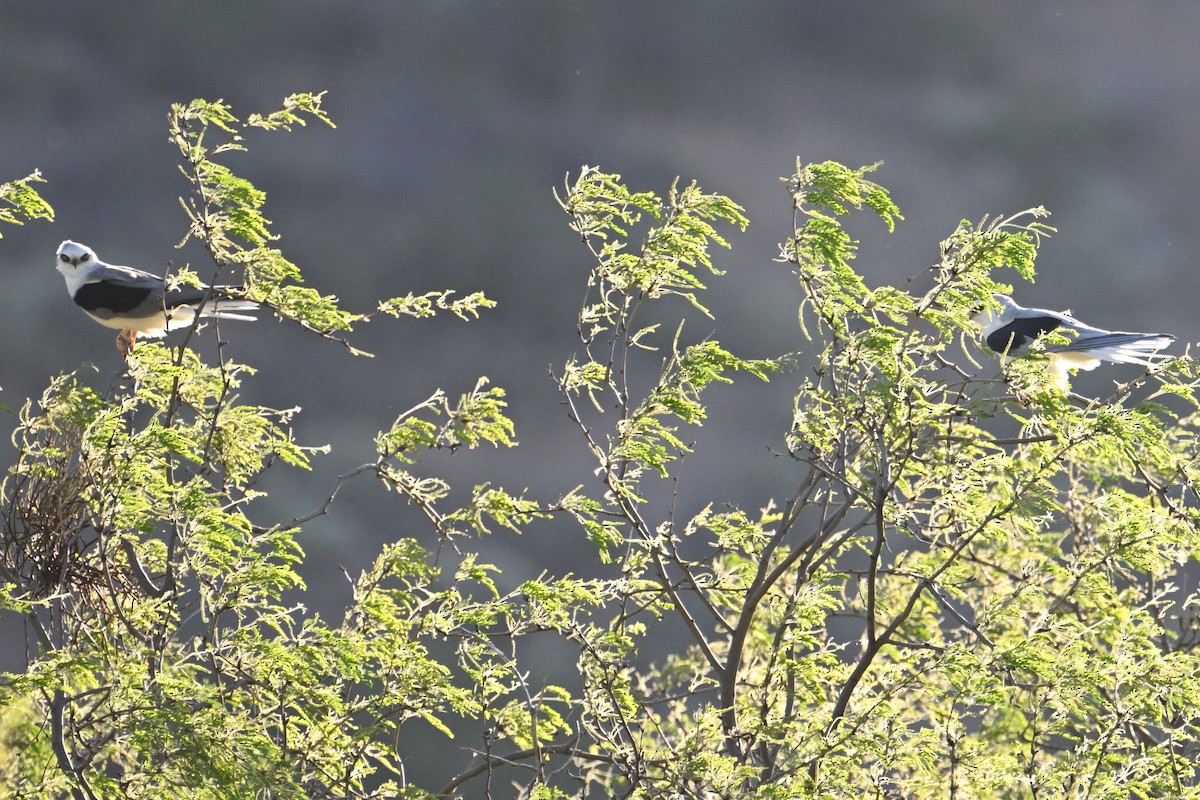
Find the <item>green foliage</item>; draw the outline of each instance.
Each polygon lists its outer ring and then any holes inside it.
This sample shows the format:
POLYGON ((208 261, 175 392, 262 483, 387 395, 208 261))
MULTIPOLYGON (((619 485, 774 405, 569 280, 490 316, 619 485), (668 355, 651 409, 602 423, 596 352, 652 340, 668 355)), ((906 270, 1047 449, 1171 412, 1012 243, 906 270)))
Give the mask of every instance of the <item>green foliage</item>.
POLYGON ((499 445, 513 446, 513 425, 503 412, 507 404, 503 401, 504 391, 497 387, 483 390, 489 380, 480 377, 473 390, 461 396, 453 408, 441 389, 424 402, 400 415, 389 430, 378 437, 376 443, 382 461, 393 458, 406 463, 414 463, 410 454, 419 449, 442 448, 453 450, 463 445, 472 448, 483 442, 499 445), (427 412, 435 416, 445 416, 445 421, 440 425, 417 416, 421 412, 427 412))
MULTIPOLYGON (((45 182, 40 172, 36 170, 24 178, 8 182, 0 183, 0 223, 22 225, 25 220, 51 220, 55 217, 52 207, 42 198, 31 184, 45 182)), ((2 231, 0 231, 0 238, 4 237, 2 231)))
MULTIPOLYGON (((267 195, 217 159, 232 153, 246 151, 245 136, 250 130, 287 131, 306 125, 309 118, 334 126, 321 106, 323 94, 300 93, 285 98, 281 109, 265 114, 251 114, 242 122, 225 102, 198 100, 172 106, 169 122, 170 139, 178 146, 185 163, 179 168, 191 185, 191 195, 179 200, 189 220, 188 232, 180 245, 195 237, 207 248, 216 268, 235 268, 245 296, 313 332, 339 342, 355 355, 370 355, 352 346, 342 335, 371 316, 342 310, 336 296, 323 294, 303 284, 300 268, 270 244, 277 239, 263 210, 267 195)), ((381 302, 378 311, 392 315, 429 316, 445 309, 464 319, 477 316, 480 309, 491 307, 492 302, 478 292, 453 301, 449 291, 418 296, 412 295, 381 302)))
POLYGON ((709 220, 724 220, 744 228, 747 222, 740 207, 724 196, 703 193, 695 183, 680 191, 676 180, 664 202, 651 192, 631 192, 619 183, 621 178, 586 166, 559 202, 594 258, 594 267, 588 279, 588 293, 578 319, 578 333, 585 353, 566 362, 558 382, 574 418, 583 424, 574 398, 584 391, 597 411, 602 411, 601 394, 608 394, 620 414, 615 436, 604 444, 588 435, 588 445, 599 461, 609 488, 624 502, 640 503, 635 481, 646 468, 665 476, 669 463, 689 449, 678 436, 677 422, 700 425, 706 415, 698 395, 710 382, 730 382, 727 372, 746 371, 764 380, 775 363, 740 359, 710 340, 681 348, 682 322, 671 345, 671 355, 663 364, 658 377, 641 402, 633 403, 629 357, 634 350, 653 350, 658 324, 637 327, 636 319, 642 304, 671 295, 684 297, 694 308, 705 312, 695 293, 705 288, 698 269, 719 276, 708 253, 710 244, 727 246, 709 220), (627 251, 626 236, 645 213, 659 224, 648 229, 636 254, 627 251))
MULTIPOLYGON (((617 176, 586 166, 558 199, 591 259, 576 348, 555 381, 595 470, 555 501, 486 482, 463 494, 423 466, 428 453, 517 446, 504 391, 482 378, 455 399, 438 389, 376 436, 376 460, 340 477, 322 508, 285 523, 254 522, 260 475, 274 464, 305 469, 320 449, 295 443, 289 425, 297 411, 243 404, 238 392, 255 374, 218 346, 211 364, 190 348, 196 328, 175 345, 138 343, 122 376, 100 392, 80 373, 61 376, 22 410, 3 494, 0 610, 23 619, 31 643, 27 669, 0 678, 0 797, 607 797, 650 798, 985 797, 1196 797, 1200 743, 1197 595, 1191 575, 1200 523, 1200 367, 1180 357, 1094 401, 1062 391, 1038 357, 997 361, 977 348, 971 314, 1013 275, 1032 281, 1044 210, 962 224, 945 240, 918 293, 873 283, 852 268, 858 244, 842 225, 848 215, 870 213, 890 230, 902 217, 886 191, 860 170, 829 162, 798 167, 785 181, 796 218, 779 258, 797 274, 800 329, 813 370, 795 378, 794 418, 775 463, 794 477, 793 491, 750 512, 713 499, 685 509, 676 489, 689 432, 711 420, 707 393, 744 375, 775 380, 789 359, 739 357, 712 338, 687 341, 684 322, 720 270, 710 251, 726 244, 716 226, 747 224, 735 202, 676 181, 664 197, 628 189, 617 176), (427 531, 401 531, 355 579, 343 619, 334 623, 304 609, 299 526, 329 511, 343 482, 372 474, 419 514, 427 531), (477 554, 477 537, 520 534, 536 527, 589 542, 566 570, 539 564, 536 575, 506 574, 477 554), (575 654, 577 675, 550 675, 531 645, 548 641, 575 654), (436 786, 410 783, 408 766, 432 737, 443 750, 430 767, 436 786)), ((247 292, 305 330, 337 340, 367 318, 304 286, 299 268, 274 247, 262 192, 215 159, 244 149, 248 130, 287 131, 324 116, 318 95, 293 95, 278 111, 239 118, 221 101, 174 106, 170 131, 184 154, 189 232, 247 292)), ((493 304, 482 295, 435 291, 382 300, 374 313, 422 319, 444 310, 468 320, 493 304)))
MULTIPOLYGON (((438 577, 431 554, 409 539, 396 542, 353 584, 354 600, 342 624, 332 626, 284 597, 305 591, 296 569, 302 557, 295 524, 258 525, 248 516, 262 471, 276 463, 305 469, 317 448, 296 444, 289 428, 296 409, 275 410, 241 402, 238 392, 255 370, 229 359, 221 342, 212 364, 188 346, 198 332, 193 328, 178 346, 140 342, 128 356, 124 374, 101 393, 76 374, 56 377, 37 404, 25 404, 14 439, 19 456, 4 482, 3 608, 23 616, 31 643, 29 668, 0 680, 5 713, 0 795, 100 797, 389 796, 398 789, 399 759, 387 742, 402 723, 416 719, 450 735, 444 715, 474 713, 496 693, 456 687, 454 670, 428 654, 451 631, 497 619, 489 567, 462 567, 452 589, 431 586, 438 577)), ((326 121, 317 96, 297 95, 279 111, 238 121, 226 104, 201 101, 172 108, 171 132, 184 154, 189 232, 208 248, 215 270, 237 269, 247 295, 327 338, 367 316, 344 312, 334 300, 301 286, 299 269, 266 243, 275 238, 261 213, 266 195, 213 159, 243 149, 246 129, 288 130, 309 116, 326 121), (211 130, 225 135, 219 145, 208 142, 211 130)), ((451 423, 430 445, 511 443, 512 425, 503 416, 503 392, 481 383, 451 410, 451 423)), ((523 514, 520 500, 481 490, 478 514, 503 524, 523 514)), ((468 319, 491 303, 478 292, 458 301, 437 297, 436 306, 468 319)), ((5 195, 29 217, 37 208, 27 191, 5 195)), ((168 278, 174 283, 196 283, 197 273, 187 268, 168 278)))
MULTIPOLYGON (((606 483, 608 503, 573 493, 566 503, 608 560, 622 541, 620 611, 609 623, 574 631, 588 678, 584 714, 594 741, 616 766, 589 771, 601 787, 635 796, 819 797, 832 796, 1182 796, 1195 783, 1196 727, 1192 712, 1195 625, 1185 568, 1196 551, 1196 365, 1180 358, 1101 401, 1073 403, 1042 376, 1037 359, 1006 365, 1017 395, 1001 380, 980 378, 958 365, 953 346, 975 330, 968 316, 1006 286, 991 276, 1005 267, 1031 281, 1038 242, 1049 232, 1042 209, 959 227, 944 243, 923 295, 868 284, 851 266, 857 247, 838 219, 856 209, 870 209, 890 228, 900 215, 882 188, 863 177, 867 171, 822 164, 799 168, 786 182, 796 210, 796 229, 780 250, 801 281, 801 324, 819 359, 816 377, 801 382, 788 441, 797 489, 778 511, 769 504, 759 516, 707 507, 685 522, 654 504, 636 477, 645 471, 665 475, 685 444, 660 418, 696 423, 704 419, 697 395, 671 391, 686 384, 662 379, 639 394, 629 388, 630 353, 646 346, 655 329, 638 329, 623 316, 644 298, 604 278, 630 220, 617 200, 649 195, 585 189, 564 207, 592 212, 573 227, 591 240, 602 301, 583 308, 579 334, 589 358, 569 361, 559 381, 566 399, 587 393, 598 413, 608 398, 619 414, 610 437, 570 405, 606 483), (629 624, 640 610, 689 632, 693 644, 658 667, 628 670, 653 627, 629 624), (610 199, 596 214, 583 202, 596 194, 610 199), (712 555, 691 558, 699 539, 712 555)), ((676 346, 663 376, 683 361, 676 346)))
POLYGON ((701 311, 695 292, 704 288, 698 270, 721 274, 708 256, 709 243, 727 245, 708 221, 716 219, 730 222, 744 229, 748 222, 741 207, 728 198, 701 192, 695 182, 680 191, 677 180, 664 200, 649 192, 632 193, 621 184, 619 175, 602 173, 598 168, 584 166, 574 184, 569 184, 565 196, 555 196, 571 218, 571 225, 591 251, 597 263, 587 284, 598 292, 595 303, 587 303, 581 313, 581 333, 590 341, 627 309, 627 303, 673 295, 685 297, 701 311), (657 224, 648 229, 637 254, 626 252, 626 243, 620 240, 647 215, 657 224))
POLYGON ((496 304, 478 292, 452 300, 453 291, 447 290, 440 292, 429 292, 419 296, 412 294, 380 302, 378 311, 396 317, 404 315, 420 318, 432 317, 440 310, 447 310, 464 320, 478 318, 481 309, 493 308, 496 304))
POLYGON ((313 331, 334 339, 367 317, 340 309, 336 297, 323 295, 301 284, 300 269, 268 244, 276 239, 262 211, 267 195, 216 159, 233 152, 245 151, 244 136, 249 129, 291 130, 293 125, 305 125, 305 115, 333 126, 321 106, 322 94, 298 94, 285 98, 282 109, 266 114, 252 114, 242 123, 224 101, 194 100, 187 104, 173 104, 169 118, 169 134, 185 161, 180 169, 191 185, 191 195, 179 200, 189 220, 188 232, 180 245, 194 237, 204 244, 217 268, 238 267, 246 297, 269 307, 283 318, 291 319, 313 331))

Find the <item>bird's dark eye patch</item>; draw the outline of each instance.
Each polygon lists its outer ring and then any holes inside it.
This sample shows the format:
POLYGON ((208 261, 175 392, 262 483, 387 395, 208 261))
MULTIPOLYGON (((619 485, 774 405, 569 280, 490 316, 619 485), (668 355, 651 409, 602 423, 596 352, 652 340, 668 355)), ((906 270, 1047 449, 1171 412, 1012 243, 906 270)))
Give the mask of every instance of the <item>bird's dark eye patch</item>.
POLYGON ((64 253, 63 254, 59 254, 60 260, 65 263, 69 263, 70 260, 68 256, 64 253))
POLYGON ((80 258, 80 264, 89 260, 89 254, 84 253, 80 258))

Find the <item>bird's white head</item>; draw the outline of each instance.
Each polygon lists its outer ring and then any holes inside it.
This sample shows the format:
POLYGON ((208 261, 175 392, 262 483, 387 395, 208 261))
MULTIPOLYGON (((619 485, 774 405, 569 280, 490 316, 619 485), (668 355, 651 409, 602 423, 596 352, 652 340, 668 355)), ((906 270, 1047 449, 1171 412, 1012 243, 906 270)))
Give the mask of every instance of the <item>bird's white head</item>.
POLYGON ((1019 307, 1009 296, 997 293, 992 295, 993 299, 998 305, 999 309, 986 306, 977 310, 972 316, 972 320, 978 324, 986 330, 999 321, 1006 320, 1013 310, 1019 307))
POLYGON ((56 252, 56 268, 65 278, 72 293, 83 281, 84 276, 98 260, 96 254, 91 248, 70 240, 66 240, 61 243, 56 252))
POLYGON ((68 270, 73 271, 82 266, 89 266, 97 260, 96 253, 89 247, 70 240, 65 240, 60 245, 56 253, 58 263, 57 268, 65 274, 68 270))
POLYGON ((1001 307, 1002 311, 1013 309, 1018 307, 1014 300, 1010 297, 1006 295, 997 293, 993 294, 993 298, 1001 307))

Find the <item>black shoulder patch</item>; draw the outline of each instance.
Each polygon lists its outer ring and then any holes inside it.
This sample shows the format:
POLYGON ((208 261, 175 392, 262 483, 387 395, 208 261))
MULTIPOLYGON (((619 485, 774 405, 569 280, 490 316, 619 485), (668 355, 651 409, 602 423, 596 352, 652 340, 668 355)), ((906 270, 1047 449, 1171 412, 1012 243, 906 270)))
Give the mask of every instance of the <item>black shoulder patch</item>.
POLYGON ((1017 319, 991 333, 985 340, 988 347, 998 353, 1013 352, 1019 351, 1034 339, 1059 327, 1064 324, 1059 318, 1048 316, 1037 316, 1017 319))
POLYGON ((151 293, 151 289, 134 287, 109 281, 101 281, 83 284, 72 298, 84 310, 104 317, 111 313, 121 314, 136 308, 145 301, 151 293))

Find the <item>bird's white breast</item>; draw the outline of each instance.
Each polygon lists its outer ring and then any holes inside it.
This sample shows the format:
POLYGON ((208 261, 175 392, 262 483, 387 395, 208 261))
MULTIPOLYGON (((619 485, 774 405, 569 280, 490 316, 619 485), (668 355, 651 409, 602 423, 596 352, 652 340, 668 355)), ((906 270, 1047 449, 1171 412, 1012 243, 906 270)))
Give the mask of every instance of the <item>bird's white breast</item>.
POLYGON ((84 268, 61 262, 56 265, 56 268, 64 277, 68 291, 72 296, 86 283, 86 271, 84 268))

